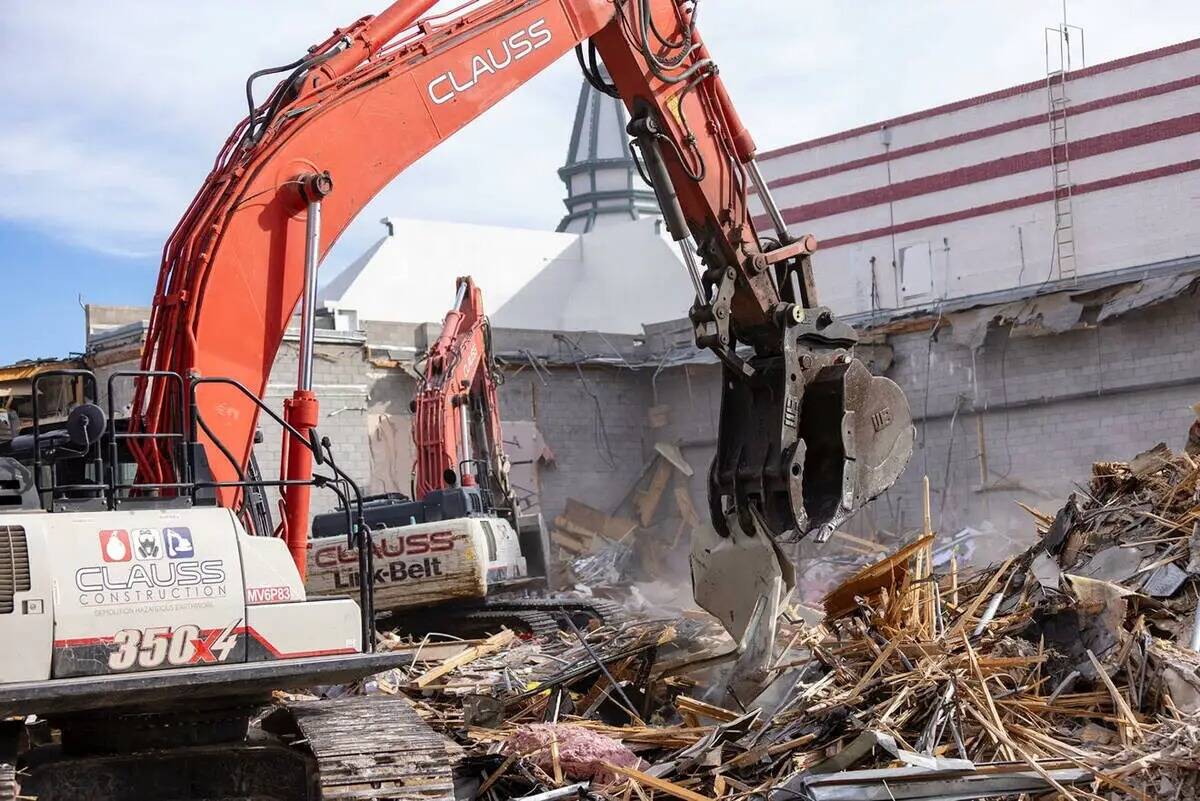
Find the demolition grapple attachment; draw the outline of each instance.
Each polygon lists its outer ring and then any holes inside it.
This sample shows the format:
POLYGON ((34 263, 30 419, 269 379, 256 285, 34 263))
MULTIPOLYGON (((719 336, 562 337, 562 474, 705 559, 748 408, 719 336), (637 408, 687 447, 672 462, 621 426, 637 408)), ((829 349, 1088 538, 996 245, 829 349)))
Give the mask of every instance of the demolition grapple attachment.
POLYGON ((778 620, 794 584, 794 570, 779 542, 797 540, 814 531, 821 542, 844 520, 895 482, 911 456, 915 436, 908 403, 897 383, 871 373, 852 351, 857 339, 853 328, 836 320, 827 308, 791 306, 779 351, 742 360, 725 358, 718 448, 709 473, 709 500, 712 525, 694 530, 690 562, 696 603, 718 618, 736 642, 736 661, 725 683, 729 698, 749 704, 774 677, 770 667, 778 620))
POLYGON ((852 351, 858 339, 853 328, 835 319, 829 309, 793 306, 780 352, 746 359, 753 371, 725 367, 717 451, 709 474, 709 498, 712 523, 720 535, 729 537, 732 520, 748 536, 760 531, 785 541, 799 539, 814 531, 817 541, 824 541, 839 524, 894 483, 909 460, 915 439, 909 406, 901 388, 888 378, 873 375, 852 351))

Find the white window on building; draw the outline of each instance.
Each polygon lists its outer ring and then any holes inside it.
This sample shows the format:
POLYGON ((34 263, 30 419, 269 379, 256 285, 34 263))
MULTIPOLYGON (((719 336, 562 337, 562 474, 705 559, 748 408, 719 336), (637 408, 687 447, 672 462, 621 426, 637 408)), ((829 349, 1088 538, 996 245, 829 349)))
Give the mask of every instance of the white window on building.
POLYGON ((899 249, 900 290, 902 299, 907 302, 931 297, 933 290, 933 273, 931 247, 927 241, 912 244, 899 249))

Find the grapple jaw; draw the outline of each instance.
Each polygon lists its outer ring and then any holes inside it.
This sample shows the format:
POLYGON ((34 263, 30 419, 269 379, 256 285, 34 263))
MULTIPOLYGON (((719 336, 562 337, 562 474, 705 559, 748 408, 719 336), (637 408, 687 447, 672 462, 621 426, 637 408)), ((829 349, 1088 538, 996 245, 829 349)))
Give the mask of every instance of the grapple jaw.
POLYGON ((824 541, 840 523, 891 486, 897 479, 911 456, 915 437, 908 403, 900 387, 888 378, 873 375, 852 353, 857 334, 825 309, 796 307, 789 318, 780 350, 748 359, 752 371, 725 368, 718 445, 709 478, 709 503, 713 523, 720 535, 729 537, 730 521, 735 518, 743 532, 762 530, 779 539, 795 540, 815 531, 818 541, 824 541))

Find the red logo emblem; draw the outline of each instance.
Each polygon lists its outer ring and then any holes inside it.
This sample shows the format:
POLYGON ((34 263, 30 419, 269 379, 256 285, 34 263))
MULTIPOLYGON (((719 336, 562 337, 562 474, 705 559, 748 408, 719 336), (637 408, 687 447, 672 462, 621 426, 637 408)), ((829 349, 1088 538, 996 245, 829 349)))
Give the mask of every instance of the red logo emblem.
POLYGON ((99 534, 100 548, 104 562, 122 562, 129 561, 132 557, 132 550, 128 530, 101 530, 99 534))

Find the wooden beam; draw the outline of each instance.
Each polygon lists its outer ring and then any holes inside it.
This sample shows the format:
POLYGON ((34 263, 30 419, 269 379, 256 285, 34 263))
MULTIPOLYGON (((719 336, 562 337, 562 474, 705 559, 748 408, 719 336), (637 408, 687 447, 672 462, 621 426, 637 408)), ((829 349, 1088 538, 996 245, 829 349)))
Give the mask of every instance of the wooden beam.
POLYGON ((490 637, 482 643, 448 659, 415 679, 413 683, 419 688, 423 688, 456 669, 466 665, 482 657, 501 650, 509 645, 516 639, 516 635, 511 630, 505 629, 499 633, 490 637))
POLYGON ((711 797, 700 794, 669 781, 655 777, 638 770, 605 762, 603 766, 616 773, 654 790, 687 801, 714 801, 711 797))

